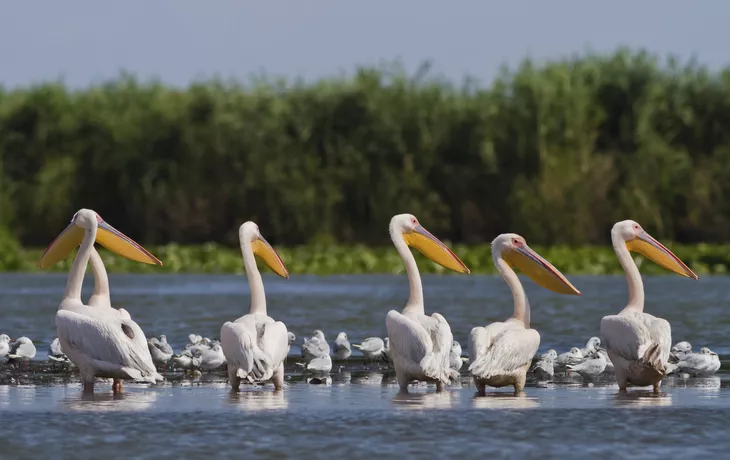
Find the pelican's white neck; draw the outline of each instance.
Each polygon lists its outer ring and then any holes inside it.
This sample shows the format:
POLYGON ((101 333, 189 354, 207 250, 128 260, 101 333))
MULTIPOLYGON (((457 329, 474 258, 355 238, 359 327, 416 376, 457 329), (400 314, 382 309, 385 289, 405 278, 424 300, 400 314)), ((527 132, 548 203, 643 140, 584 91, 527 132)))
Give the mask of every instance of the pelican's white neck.
POLYGON ((259 272, 249 238, 241 238, 241 247, 245 270, 246 272, 251 293, 250 313, 267 315, 267 310, 264 287, 261 274, 259 272))
POLYGON ((613 246, 620 264, 625 272, 629 290, 628 302, 624 310, 638 311, 642 313, 644 306, 644 291, 643 284, 639 270, 628 249, 624 240, 621 236, 618 231, 612 231, 611 235, 613 246))
POLYGON ((88 264, 92 249, 95 242, 98 228, 95 223, 91 229, 84 229, 84 237, 70 271, 65 291, 64 298, 68 299, 81 301, 81 292, 85 271, 88 264))
POLYGON ((101 258, 97 251, 92 245, 90 253, 90 262, 94 279, 94 288, 92 296, 96 296, 110 298, 110 292, 108 276, 101 258))
POLYGON ((525 328, 530 328, 530 306, 524 289, 518 277, 512 268, 501 257, 501 251, 493 251, 493 261, 499 273, 510 289, 513 295, 514 307, 512 318, 524 324, 525 328))
POLYGON ((391 226, 390 230, 391 238, 400 256, 404 263, 409 283, 410 293, 408 301, 402 313, 412 313, 425 314, 423 296, 422 282, 415 258, 406 243, 402 235, 402 232, 396 229, 391 226))

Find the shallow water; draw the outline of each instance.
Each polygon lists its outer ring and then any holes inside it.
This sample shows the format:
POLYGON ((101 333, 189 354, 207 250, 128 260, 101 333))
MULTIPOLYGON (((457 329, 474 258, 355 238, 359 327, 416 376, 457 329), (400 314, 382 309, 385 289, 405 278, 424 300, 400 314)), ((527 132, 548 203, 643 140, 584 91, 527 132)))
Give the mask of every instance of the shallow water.
MULTIPOLYGON (((242 394, 231 394, 219 373, 193 380, 172 375, 163 386, 128 384, 124 395, 113 397, 104 383, 93 400, 83 398, 76 378, 68 377, 55 384, 40 384, 17 369, 16 385, 0 385, 1 455, 26 458, 102 457, 175 458, 196 456, 277 458, 321 455, 360 459, 377 455, 460 455, 491 454, 496 456, 584 458, 595 453, 603 458, 649 458, 721 454, 730 448, 724 426, 730 415, 730 380, 723 355, 723 369, 714 377, 702 379, 666 378, 660 396, 636 388, 621 397, 612 381, 589 384, 578 380, 545 385, 530 381, 524 397, 512 397, 506 389, 478 399, 466 373, 461 384, 436 394, 431 386, 416 387, 409 396, 400 395, 391 372, 367 371, 354 364, 332 374, 331 385, 311 385, 290 365, 286 390, 274 394, 270 386, 246 388, 242 394)), ((385 336, 384 316, 389 309, 403 307, 408 293, 404 276, 346 276, 324 277, 294 276, 289 281, 265 276, 269 313, 301 337, 320 327, 331 340, 338 331, 346 331, 353 343, 372 335, 385 336)), ((128 310, 148 335, 166 334, 176 350, 182 347, 191 331, 214 338, 223 322, 241 316, 248 304, 248 288, 242 276, 111 275, 112 301, 128 310)), ((730 290, 730 277, 704 277, 697 282, 677 277, 646 278, 646 310, 671 321, 675 342, 683 339, 726 355, 730 350, 730 328, 725 311, 730 290)), ((619 311, 626 299, 625 278, 618 277, 570 277, 583 297, 560 296, 525 283, 533 311, 533 326, 541 332, 541 349, 580 346, 598 331, 601 316, 619 311)), ((450 321, 455 338, 466 348, 469 328, 507 317, 511 312, 511 295, 501 279, 481 276, 423 277, 427 312, 439 311, 450 321)), ((0 275, 0 332, 33 338, 38 347, 37 360, 45 359, 48 344, 55 336, 54 315, 64 287, 65 275, 0 275)))

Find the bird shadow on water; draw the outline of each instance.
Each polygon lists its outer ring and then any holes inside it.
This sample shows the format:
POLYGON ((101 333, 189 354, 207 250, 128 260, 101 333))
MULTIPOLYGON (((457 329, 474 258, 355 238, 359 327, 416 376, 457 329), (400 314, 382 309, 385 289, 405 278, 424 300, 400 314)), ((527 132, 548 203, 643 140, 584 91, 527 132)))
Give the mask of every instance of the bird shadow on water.
POLYGON ((392 400, 393 405, 401 409, 448 409, 453 406, 454 392, 448 391, 426 392, 411 392, 399 391, 392 400))
POLYGON ((288 408, 287 392, 282 390, 271 391, 270 389, 247 389, 242 391, 230 390, 227 401, 233 407, 246 411, 252 412, 270 410, 282 410, 288 408))
POLYGON ((475 394, 472 400, 472 407, 480 409, 526 409, 537 408, 540 406, 538 398, 530 397, 524 392, 518 394, 503 392, 491 392, 484 395, 475 394))

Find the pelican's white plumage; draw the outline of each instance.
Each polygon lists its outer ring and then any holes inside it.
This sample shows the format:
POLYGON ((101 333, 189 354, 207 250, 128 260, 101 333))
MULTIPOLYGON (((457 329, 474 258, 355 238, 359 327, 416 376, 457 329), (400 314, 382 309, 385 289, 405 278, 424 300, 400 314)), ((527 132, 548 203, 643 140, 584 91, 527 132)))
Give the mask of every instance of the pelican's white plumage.
POLYGON ((523 237, 516 234, 501 234, 492 243, 492 252, 494 264, 512 292, 514 301, 513 315, 504 322, 494 322, 485 327, 476 327, 471 330, 469 345, 471 363, 469 369, 480 394, 484 395, 486 386, 500 387, 512 385, 516 393, 520 393, 525 385, 527 372, 539 347, 540 335, 536 330, 530 327, 530 307, 523 286, 511 266, 516 266, 541 286, 559 293, 580 295, 579 291, 553 266, 529 247, 523 237))
POLYGON ((410 297, 402 312, 390 310, 386 318, 391 357, 394 365, 398 382, 401 389, 405 391, 412 380, 435 381, 438 389, 458 377, 458 373, 450 368, 450 357, 453 339, 449 324, 441 314, 435 312, 430 316, 425 314, 421 279, 415 259, 408 246, 412 246, 437 263, 452 270, 463 273, 469 273, 468 269, 458 257, 440 241, 421 226, 415 216, 408 214, 395 215, 391 220, 389 228, 391 238, 405 265, 410 287, 410 297))
MULTIPOLYGON (((72 362, 78 367, 85 391, 92 391, 95 376, 115 379, 114 390, 121 391, 121 379, 129 379, 153 382, 164 379, 156 371, 149 352, 144 332, 124 311, 105 306, 104 296, 97 296, 96 305, 84 305, 81 299, 81 290, 85 268, 95 251, 93 246, 96 241, 127 258, 144 263, 161 265, 160 261, 139 245, 104 221, 95 211, 81 208, 74 216, 70 224, 49 246, 44 253, 38 265, 42 268, 49 267, 62 259, 80 243, 80 248, 70 271, 63 299, 56 315, 56 323, 59 341, 63 350, 72 362)), ((100 287, 98 282, 95 287, 100 287)))
POLYGON ((657 393, 667 371, 671 345, 671 327, 667 321, 644 312, 644 289, 640 273, 629 252, 631 250, 638 252, 662 266, 682 276, 698 279, 697 275, 670 251, 646 232, 638 223, 630 220, 615 223, 611 232, 612 243, 620 263, 626 273, 629 295, 626 307, 617 314, 605 316, 601 321, 601 331, 610 360, 613 364, 620 390, 625 391, 628 383, 640 386, 652 385, 657 393))
POLYGON ((228 365, 229 382, 234 389, 238 389, 242 378, 252 382, 261 382, 272 380, 276 389, 282 389, 284 380, 284 363, 290 348, 287 328, 282 321, 276 321, 268 315, 263 282, 256 264, 255 256, 260 256, 270 268, 281 277, 288 278, 289 274, 282 260, 261 234, 257 225, 249 221, 239 227, 239 239, 246 272, 251 292, 251 301, 249 313, 232 322, 227 322, 222 326, 220 336, 222 350, 228 365))

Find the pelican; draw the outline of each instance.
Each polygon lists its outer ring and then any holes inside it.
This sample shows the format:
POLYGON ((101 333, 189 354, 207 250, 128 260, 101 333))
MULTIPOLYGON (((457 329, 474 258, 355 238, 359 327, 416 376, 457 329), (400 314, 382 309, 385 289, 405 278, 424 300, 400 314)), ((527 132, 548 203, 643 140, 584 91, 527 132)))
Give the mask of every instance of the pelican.
MULTIPOLYGON (((85 392, 92 393, 94 389, 94 377, 114 378, 113 391, 118 392, 122 390, 122 379, 144 380, 152 383, 164 379, 156 371, 149 352, 144 332, 128 315, 119 310, 82 304, 81 291, 85 269, 94 252, 93 245, 98 242, 113 251, 129 259, 147 264, 162 265, 160 261, 138 244, 108 224, 94 210, 82 209, 75 214, 66 229, 50 244, 39 261, 39 268, 47 268, 61 260, 80 244, 79 249, 69 274, 64 295, 56 315, 57 334, 62 348, 73 364, 78 367, 85 392)), ((97 302, 104 302, 99 296, 97 302)))
POLYGON ((486 386, 500 387, 512 385, 516 394, 522 393, 526 380, 526 374, 540 345, 540 334, 534 329, 530 328, 530 307, 523 287, 512 267, 518 268, 540 286, 558 293, 580 295, 580 293, 556 268, 530 248, 523 237, 516 234, 501 234, 492 243, 492 257, 499 273, 512 291, 514 302, 514 311, 512 316, 503 322, 494 322, 485 327, 476 327, 471 330, 469 343, 471 363, 469 367, 480 395, 484 395, 486 386))
POLYGON ((221 345, 228 366, 229 382, 234 390, 238 390, 242 378, 252 382, 260 382, 272 380, 276 390, 281 390, 284 382, 284 363, 290 348, 287 328, 282 321, 274 321, 267 313, 267 309, 263 281, 256 264, 255 256, 260 257, 277 275, 288 279, 289 274, 283 262, 271 245, 264 239, 255 223, 248 221, 239 227, 239 239, 245 268, 251 292, 251 297, 249 313, 232 322, 227 322, 222 326, 220 335, 221 345))
POLYGON ((620 263, 626 273, 629 294, 627 306, 617 314, 603 317, 601 321, 601 331, 610 360, 613 364, 620 391, 626 391, 627 383, 642 386, 652 385, 655 392, 659 392, 662 379, 666 374, 671 345, 671 328, 667 321, 644 312, 644 290, 640 273, 630 254, 630 250, 640 253, 661 266, 677 274, 697 280, 697 275, 669 250, 643 230, 639 224, 629 219, 615 224, 611 231, 612 243, 620 263))
POLYGON ((405 265, 410 287, 410 296, 402 313, 392 310, 387 314, 386 325, 390 342, 390 356, 393 361, 400 389, 407 391, 408 384, 413 380, 426 381, 435 381, 439 391, 443 389, 443 385, 458 378, 459 373, 450 368, 450 359, 453 337, 449 324, 441 314, 437 313, 427 316, 425 312, 421 280, 415 258, 408 247, 412 246, 434 262, 444 267, 460 273, 471 273, 465 264, 444 244, 420 225, 415 216, 408 214, 403 214, 392 217, 389 228, 391 238, 405 265))

